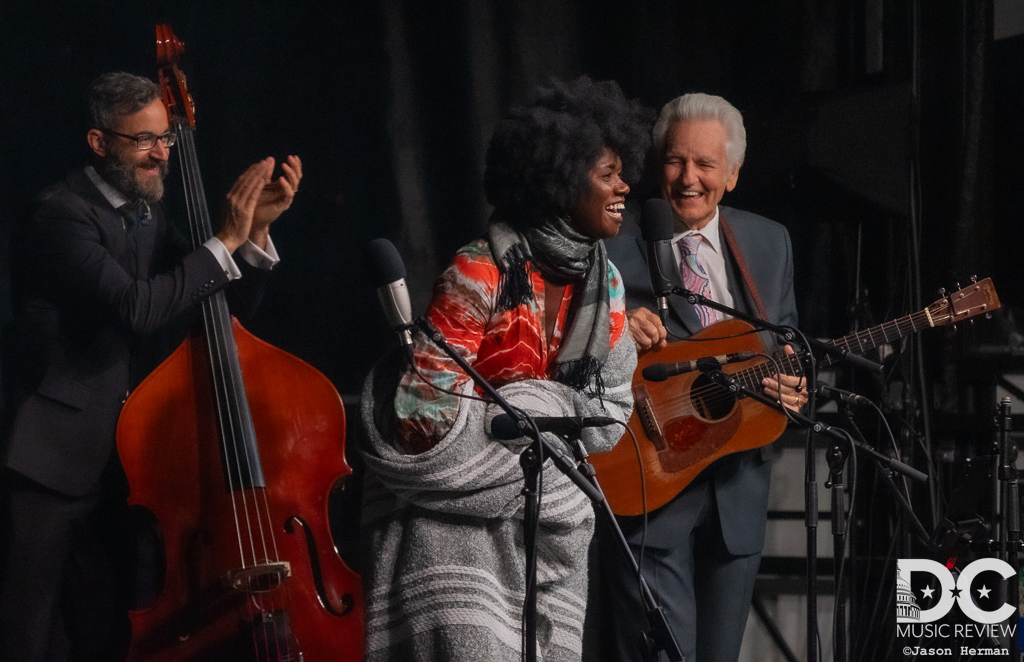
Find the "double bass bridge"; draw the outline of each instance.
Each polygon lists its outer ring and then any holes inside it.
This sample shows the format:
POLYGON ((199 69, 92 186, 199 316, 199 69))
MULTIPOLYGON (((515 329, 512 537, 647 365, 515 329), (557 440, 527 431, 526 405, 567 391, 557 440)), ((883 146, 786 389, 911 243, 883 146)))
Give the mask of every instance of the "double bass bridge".
POLYGON ((262 593, 272 591, 279 587, 291 574, 291 565, 287 562, 280 561, 259 564, 229 571, 225 577, 226 582, 232 589, 247 593, 262 593))

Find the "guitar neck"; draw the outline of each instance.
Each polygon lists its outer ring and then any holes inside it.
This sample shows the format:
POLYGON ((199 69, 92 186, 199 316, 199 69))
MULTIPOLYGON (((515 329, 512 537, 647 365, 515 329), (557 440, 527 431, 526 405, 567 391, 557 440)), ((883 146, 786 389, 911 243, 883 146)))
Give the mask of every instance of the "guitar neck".
MULTIPOLYGON (((829 341, 830 344, 847 350, 851 353, 860 355, 880 345, 892 342, 931 326, 935 325, 930 316, 928 308, 917 312, 835 340, 829 341)), ((829 356, 825 356, 820 363, 824 366, 831 365, 840 359, 829 356)))
MULTIPOLYGON (((862 354, 880 345, 892 342, 934 325, 929 315, 928 308, 917 312, 838 339, 830 340, 828 344, 847 350, 851 353, 862 354)), ((774 377, 778 371, 790 375, 802 375, 802 366, 796 355, 785 354, 776 357, 775 361, 766 361, 733 374, 749 389, 760 389, 762 379, 774 377)), ((820 367, 834 364, 838 359, 826 355, 819 362, 820 367)))

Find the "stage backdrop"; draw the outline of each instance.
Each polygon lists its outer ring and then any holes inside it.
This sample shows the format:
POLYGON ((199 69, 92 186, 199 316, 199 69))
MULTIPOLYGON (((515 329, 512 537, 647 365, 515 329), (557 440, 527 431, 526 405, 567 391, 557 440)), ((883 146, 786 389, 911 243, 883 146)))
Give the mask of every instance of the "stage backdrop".
MULTIPOLYGON (((323 370, 343 393, 355 393, 372 362, 392 343, 365 273, 365 244, 379 235, 393 239, 405 258, 417 311, 427 302, 431 281, 458 247, 481 233, 489 211, 480 188, 488 135, 503 112, 551 76, 616 79, 627 93, 654 107, 682 92, 698 90, 724 95, 746 114, 748 156, 729 204, 765 214, 789 226, 796 246, 797 290, 804 329, 818 336, 848 333, 856 278, 867 292, 857 316, 883 318, 910 311, 914 297, 909 256, 912 135, 921 135, 921 280, 926 302, 935 288, 975 272, 995 275, 1006 305, 1020 301, 1019 274, 1008 260, 1022 249, 1019 233, 1010 234, 1014 182, 1021 180, 1019 120, 1000 103, 1021 100, 1021 38, 1004 28, 994 48, 992 36, 1004 22, 991 3, 927 2, 921 9, 918 85, 914 87, 910 0, 669 0, 635 3, 583 0, 408 2, 156 2, 137 0, 62 2, 39 0, 0 4, 0 46, 3 50, 0 155, 0 246, 27 218, 33 193, 83 162, 86 153, 80 98, 92 77, 116 68, 154 76, 154 23, 168 21, 186 45, 186 69, 197 106, 198 147, 212 209, 245 165, 265 155, 301 154, 306 175, 294 206, 272 230, 282 260, 252 331, 323 370), (859 257, 855 249, 859 231, 865 247, 859 257)), ((0 270, 0 319, 11 315, 6 257, 0 270)), ((177 192, 175 167, 168 190, 177 192)), ((182 211, 173 192, 168 204, 182 211)))

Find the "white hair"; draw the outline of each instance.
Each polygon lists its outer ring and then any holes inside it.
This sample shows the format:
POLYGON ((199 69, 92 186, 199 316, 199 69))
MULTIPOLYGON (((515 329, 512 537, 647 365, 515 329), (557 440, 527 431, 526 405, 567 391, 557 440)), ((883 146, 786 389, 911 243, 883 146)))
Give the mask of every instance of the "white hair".
POLYGON ((664 105, 653 130, 653 141, 657 154, 663 154, 665 147, 665 137, 669 129, 674 123, 682 121, 705 121, 716 120, 720 122, 726 131, 726 154, 730 168, 741 166, 745 157, 746 135, 741 113, 731 104, 722 97, 700 93, 689 93, 672 100, 664 105))

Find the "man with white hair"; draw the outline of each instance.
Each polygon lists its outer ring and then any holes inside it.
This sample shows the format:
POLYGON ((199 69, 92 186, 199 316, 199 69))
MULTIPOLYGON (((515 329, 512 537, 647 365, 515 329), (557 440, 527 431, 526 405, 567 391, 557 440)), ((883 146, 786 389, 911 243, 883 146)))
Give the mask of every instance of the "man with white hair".
MULTIPOLYGON (((785 227, 764 217, 719 205, 724 193, 735 188, 747 140, 741 114, 723 98, 704 94, 686 94, 665 104, 653 131, 661 193, 676 217, 673 247, 679 268, 678 283, 715 301, 780 325, 796 325, 791 241, 785 227)), ((771 462, 768 446, 726 456, 711 464, 666 505, 650 513, 642 571, 664 610, 687 662, 735 661, 738 657, 764 540, 771 462)), ((682 297, 671 297, 666 329, 659 318, 645 257, 645 245, 635 224, 628 224, 616 238, 606 241, 609 258, 620 270, 625 286, 630 332, 640 352, 667 345, 668 337, 685 338, 722 319, 721 314, 705 306, 692 306, 682 297)), ((640 633, 648 629, 635 579, 609 541, 601 550, 603 605, 616 615, 605 614, 603 630, 613 639, 601 648, 613 660, 643 660, 640 633)), ((764 392, 797 409, 807 400, 795 377, 781 376, 781 383, 765 379, 764 392)), ((626 516, 619 521, 635 553, 639 551, 643 518, 626 516)))

